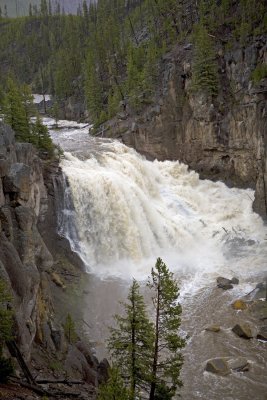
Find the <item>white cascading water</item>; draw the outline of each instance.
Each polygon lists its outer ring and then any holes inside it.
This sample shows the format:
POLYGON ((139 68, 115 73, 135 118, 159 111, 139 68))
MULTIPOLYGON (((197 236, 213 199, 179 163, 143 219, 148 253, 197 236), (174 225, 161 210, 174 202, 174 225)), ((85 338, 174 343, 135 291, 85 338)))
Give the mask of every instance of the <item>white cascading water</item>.
POLYGON ((231 332, 231 328, 240 316, 229 307, 233 300, 248 293, 265 277, 267 253, 267 230, 260 217, 252 211, 254 194, 252 190, 231 189, 222 183, 199 179, 197 174, 178 162, 149 162, 133 150, 114 140, 94 138, 88 135, 88 126, 60 121, 60 130, 53 129, 54 120, 46 119, 53 140, 63 148, 65 155, 61 163, 65 178, 65 191, 64 208, 60 218, 60 233, 68 238, 73 250, 79 254, 91 275, 89 281, 83 306, 85 320, 91 324, 90 337, 98 343, 98 356, 106 356, 104 344, 118 301, 125 298, 131 277, 142 280, 147 278, 157 257, 161 257, 178 278, 181 291, 180 301, 183 307, 183 331, 190 336, 184 353, 185 363, 182 372, 184 387, 181 392, 183 400, 212 399, 245 400, 249 398, 266 399, 266 364, 264 360, 265 348, 257 341, 243 341, 231 332), (243 374, 231 374, 226 385, 224 379, 211 374, 203 373, 206 360, 213 357, 245 355, 251 364, 250 372, 243 374), (236 276, 241 280, 231 291, 224 292, 216 288, 216 278, 220 275, 229 278, 236 276), (220 334, 205 333, 205 327, 212 322, 223 326, 220 334))
POLYGON ((194 275, 200 284, 205 279, 214 279, 214 274, 239 275, 240 267, 245 276, 262 271, 266 249, 266 230, 260 217, 251 210, 254 194, 252 190, 231 189, 220 182, 215 183, 207 180, 200 180, 197 173, 188 170, 187 166, 178 162, 164 161, 149 161, 118 141, 101 140, 89 137, 87 127, 71 125, 69 129, 51 132, 54 141, 60 144, 66 152, 61 165, 68 182, 67 196, 71 196, 75 212, 70 225, 70 210, 65 210, 66 219, 65 234, 70 241, 73 249, 79 253, 89 271, 104 277, 112 276, 127 278, 134 276, 138 279, 146 278, 157 256, 163 258, 173 271, 177 271, 181 275, 191 275, 191 284, 194 275), (228 257, 236 259, 234 265, 228 257), (77 228, 73 233, 73 221, 77 228))

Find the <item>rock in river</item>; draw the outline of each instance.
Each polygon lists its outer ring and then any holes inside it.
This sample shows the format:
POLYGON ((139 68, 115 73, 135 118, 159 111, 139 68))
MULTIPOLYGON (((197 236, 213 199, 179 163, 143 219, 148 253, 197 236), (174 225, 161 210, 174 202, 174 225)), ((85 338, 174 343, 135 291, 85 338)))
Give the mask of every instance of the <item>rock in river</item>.
POLYGON ((232 304, 233 309, 238 310, 243 310, 247 309, 248 306, 247 305, 243 300, 239 299, 235 301, 232 304))
POLYGON ((217 286, 218 288, 222 288, 224 290, 232 289, 233 288, 232 281, 226 278, 222 277, 218 277, 217 280, 217 286))
POLYGON ((206 326, 205 330, 210 332, 214 332, 216 333, 220 331, 220 326, 216 325, 212 325, 207 327, 206 326))
POLYGON ((232 289, 233 287, 233 285, 235 285, 239 284, 239 279, 235 277, 231 278, 233 279, 229 279, 222 277, 218 277, 217 280, 217 285, 218 287, 223 289, 224 290, 232 289))
POLYGON ((247 339, 251 339, 253 337, 252 332, 250 326, 246 323, 239 323, 241 324, 236 324, 232 329, 233 332, 240 337, 247 339))
POLYGON ((206 371, 209 372, 222 375, 227 375, 230 373, 230 369, 227 363, 224 358, 216 358, 208 361, 205 368, 206 371))

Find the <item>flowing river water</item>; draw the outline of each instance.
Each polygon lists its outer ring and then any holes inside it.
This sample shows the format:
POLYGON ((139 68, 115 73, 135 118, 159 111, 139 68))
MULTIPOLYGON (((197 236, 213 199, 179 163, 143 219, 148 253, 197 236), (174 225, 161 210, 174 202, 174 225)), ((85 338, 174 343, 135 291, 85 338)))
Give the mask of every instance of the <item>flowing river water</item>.
POLYGON ((234 300, 250 292, 258 282, 263 281, 267 268, 267 230, 259 216, 252 211, 253 191, 229 188, 222 183, 199 179, 198 174, 177 161, 151 162, 118 141, 93 137, 88 134, 88 126, 59 120, 59 129, 53 129, 54 120, 46 118, 45 122, 55 143, 60 145, 64 152, 61 165, 66 181, 64 204, 60 219, 60 233, 69 239, 72 249, 79 254, 90 276, 85 303, 80 306, 84 308, 84 318, 88 323, 88 334, 95 344, 97 357, 107 356, 104 343, 108 333, 108 326, 112 324, 112 315, 119 310, 118 301, 125 299, 129 285, 133 277, 142 282, 146 280, 157 257, 161 257, 178 279, 180 288, 180 301, 183 308, 183 320, 181 334, 189 337, 184 352, 185 360, 182 375, 184 386, 180 393, 183 400, 205 399, 216 400, 267 399, 267 344, 255 339, 247 341, 236 336, 231 330, 235 323, 244 320, 242 313, 233 310, 230 305, 234 300), (204 372, 206 360, 216 357, 232 357, 243 356, 249 360, 250 368, 248 372, 234 372, 230 375, 223 377, 204 372), (229 291, 223 291, 215 286, 217 276, 238 277, 241 283, 229 291), (220 333, 206 332, 205 327, 215 323, 221 326, 220 333))

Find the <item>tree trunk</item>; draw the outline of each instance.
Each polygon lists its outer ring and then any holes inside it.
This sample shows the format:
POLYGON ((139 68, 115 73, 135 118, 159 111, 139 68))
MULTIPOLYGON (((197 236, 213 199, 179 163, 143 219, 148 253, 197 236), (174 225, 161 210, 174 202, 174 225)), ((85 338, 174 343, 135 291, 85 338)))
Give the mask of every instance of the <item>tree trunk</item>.
POLYGON ((158 358, 159 344, 159 322, 160 302, 160 282, 159 284, 160 277, 158 278, 157 297, 156 317, 155 332, 155 340, 154 353, 154 357, 152 371, 152 383, 151 381, 149 400, 154 400, 155 396, 156 385, 157 371, 158 358))
POLYGON ((132 329, 132 335, 131 339, 132 345, 132 376, 131 389, 132 393, 131 394, 132 400, 136 399, 135 398, 136 384, 136 356, 135 352, 136 348, 136 343, 135 320, 135 300, 134 295, 135 295, 132 291, 132 304, 133 310, 132 329))
POLYGON ((11 356, 16 358, 23 372, 26 379, 29 384, 33 384, 36 382, 35 381, 23 357, 19 349, 14 340, 6 342, 6 345, 9 351, 11 356))

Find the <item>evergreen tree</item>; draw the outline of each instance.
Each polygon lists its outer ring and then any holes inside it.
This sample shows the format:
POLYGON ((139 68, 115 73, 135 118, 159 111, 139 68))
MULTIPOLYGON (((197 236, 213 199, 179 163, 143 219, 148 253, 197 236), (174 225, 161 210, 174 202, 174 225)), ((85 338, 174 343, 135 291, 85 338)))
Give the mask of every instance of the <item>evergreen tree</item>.
MULTIPOLYGON (((54 148, 54 146, 50 137, 47 127, 43 124, 41 119, 39 115, 37 115, 36 121, 33 127, 31 138, 31 143, 35 144, 38 148, 47 151, 50 156, 52 155, 54 148)), ((70 321, 69 320, 70 316, 68 315, 67 319, 69 323, 70 321)), ((71 328, 71 332, 70 335, 72 335, 73 332, 71 328)), ((73 338, 75 336, 71 336, 73 338)))
POLYGON ((0 20, 2 17, 2 9, 0 5, 0 20))
POLYGON ((70 314, 68 314, 64 325, 64 329, 65 335, 69 343, 74 343, 76 342, 78 338, 75 327, 75 324, 70 314))
POLYGON ((128 303, 123 304, 125 315, 115 315, 116 327, 111 329, 111 335, 108 342, 108 346, 112 356, 121 373, 129 388, 130 395, 130 399, 134 400, 138 394, 142 389, 148 388, 151 376, 152 353, 152 347, 154 339, 153 331, 153 327, 146 314, 143 296, 139 293, 140 287, 134 279, 128 295, 128 303))
POLYGON ((40 9, 41 16, 46 17, 48 14, 48 8, 47 1, 45 0, 41 0, 40 9))
POLYGON ((55 101, 53 106, 52 113, 53 118, 54 116, 56 128, 58 128, 59 112, 59 105, 57 101, 55 101))
POLYGON ((212 39, 209 35, 206 29, 203 25, 199 25, 195 32, 194 38, 195 48, 193 68, 192 81, 192 86, 193 90, 198 91, 203 91, 209 93, 207 94, 216 95, 218 91, 218 71, 215 52, 212 39))
POLYGON ((88 20, 88 8, 87 1, 85 0, 83 2, 83 15, 86 20, 88 20))
POLYGON ((19 91, 20 89, 21 99, 28 126, 28 130, 30 130, 30 120, 33 115, 34 117, 36 113, 36 109, 33 102, 33 96, 31 90, 31 88, 27 85, 24 84, 20 86, 19 91))
POLYGON ((5 342, 6 341, 11 340, 13 336, 12 332, 13 326, 13 314, 12 309, 8 308, 8 304, 12 301, 12 298, 8 289, 7 284, 4 280, 0 278, 0 353, 1 355, 1 350, 5 342))
POLYGON ((6 383, 8 376, 12 374, 14 370, 13 366, 11 361, 2 356, 2 352, 4 343, 12 339, 13 337, 13 313, 8 306, 12 299, 10 294, 7 288, 6 282, 2 279, 0 279, 0 383, 6 383))
POLYGON ((93 53, 89 52, 87 57, 86 68, 86 89, 87 105, 92 121, 97 125, 101 119, 100 117, 103 106, 102 89, 100 80, 98 75, 93 53))
POLYGON ((56 4, 55 14, 58 15, 62 14, 61 13, 61 9, 60 4, 58 1, 56 4))
POLYGON ((4 10, 4 17, 7 18, 8 18, 8 15, 7 6, 5 3, 4 10))
POLYGON ((109 371, 109 378, 107 382, 101 385, 100 384, 97 400, 130 400, 130 398, 129 393, 127 389, 124 385, 123 379, 121 377, 117 368, 110 368, 109 371))
POLYGON ((29 17, 32 17, 33 15, 32 9, 32 5, 30 2, 29 7, 29 17))
POLYGON ((183 362, 183 358, 180 351, 185 345, 185 341, 177 334, 181 323, 181 316, 182 310, 180 305, 177 301, 179 294, 178 284, 169 270, 162 260, 158 258, 156 264, 151 273, 151 279, 147 286, 153 291, 153 303, 155 311, 155 337, 153 351, 152 376, 150 391, 149 400, 154 400, 162 398, 170 399, 175 395, 177 388, 183 386, 179 376, 183 362))
POLYGON ((23 99, 18 86, 16 84, 11 78, 8 78, 7 83, 7 89, 3 107, 4 121, 12 127, 16 134, 16 138, 21 141, 28 141, 30 133, 29 128, 29 122, 23 102, 23 99))
POLYGON ((33 10, 33 14, 36 18, 38 15, 38 9, 37 5, 33 5, 32 10, 33 10))
POLYGON ((48 7, 48 12, 49 16, 52 16, 52 5, 51 0, 49 0, 48 7))

